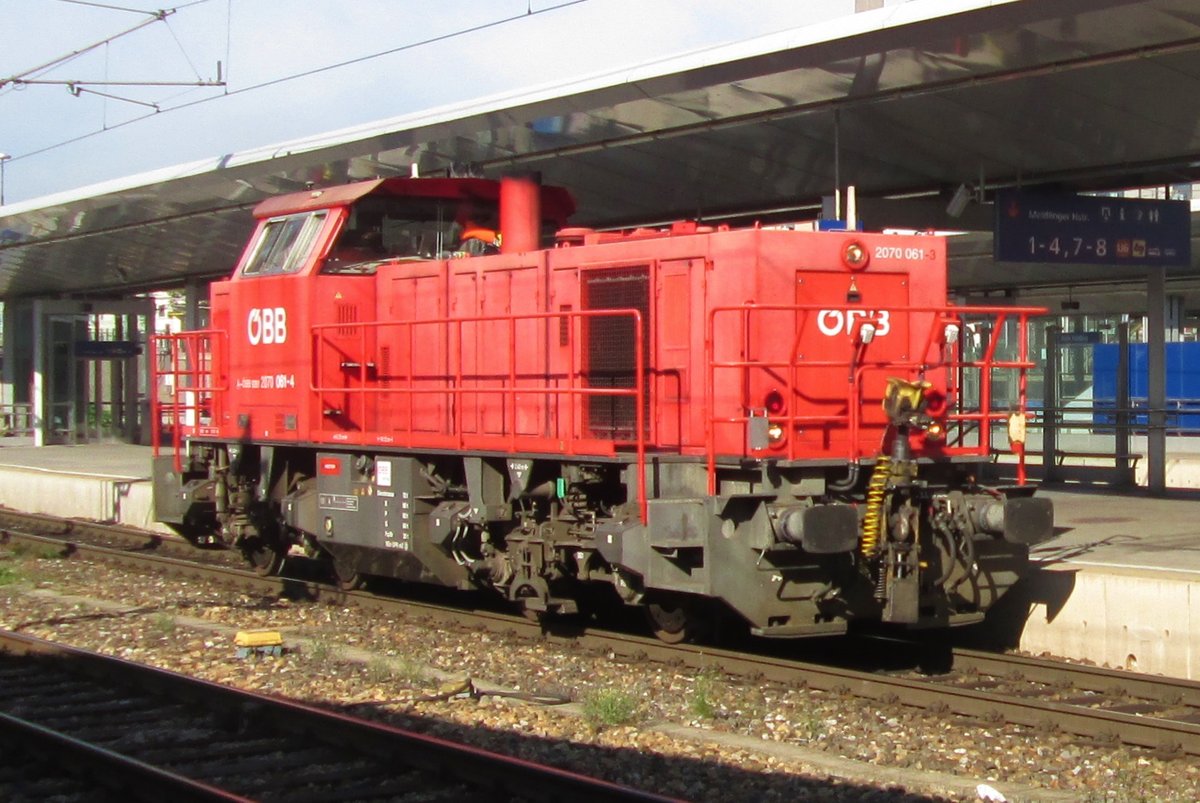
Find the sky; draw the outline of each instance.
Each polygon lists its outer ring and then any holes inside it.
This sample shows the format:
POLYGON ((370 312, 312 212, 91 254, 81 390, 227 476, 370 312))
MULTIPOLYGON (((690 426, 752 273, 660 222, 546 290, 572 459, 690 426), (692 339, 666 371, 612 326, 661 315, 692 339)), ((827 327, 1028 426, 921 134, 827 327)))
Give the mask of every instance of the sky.
POLYGON ((180 0, 176 7, 135 0, 0 0, 0 152, 11 157, 4 163, 5 201, 10 204, 164 167, 219 156, 513 90, 593 75, 811 24, 854 11, 854 0, 397 0, 180 0), (168 82, 215 81, 220 75, 226 86, 103 86, 83 81, 168 82), (175 9, 162 21, 142 12, 175 9), (75 58, 45 69, 35 69, 76 52, 75 58), (14 77, 58 84, 14 83, 14 77), (74 95, 65 82, 80 82, 74 95))

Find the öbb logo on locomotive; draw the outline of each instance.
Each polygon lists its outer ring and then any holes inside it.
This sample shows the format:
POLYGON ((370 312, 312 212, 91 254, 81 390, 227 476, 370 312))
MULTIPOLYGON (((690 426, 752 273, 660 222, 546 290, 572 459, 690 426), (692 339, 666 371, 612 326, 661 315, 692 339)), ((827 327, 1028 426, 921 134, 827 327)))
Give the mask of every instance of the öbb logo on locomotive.
POLYGON ((516 178, 382 178, 270 198, 254 209, 257 227, 232 275, 210 287, 211 328, 159 338, 169 357, 154 384, 176 390, 154 404, 163 442, 154 463, 156 514, 197 543, 238 549, 264 574, 299 552, 324 563, 336 582, 349 589, 379 578, 492 590, 532 616, 596 616, 635 605, 664 640, 701 638, 718 623, 767 638, 834 634, 866 622, 901 627, 950 627, 978 621, 1026 570, 1029 547, 1053 533, 1052 506, 1018 475, 1018 483, 985 485, 980 479, 995 452, 1009 449, 1007 418, 1024 414, 1025 328, 1040 309, 946 305, 946 247, 942 237, 756 225, 742 229, 684 220, 663 228, 601 231, 567 225, 575 204, 567 191, 516 178))
POLYGON ((285 343, 287 339, 287 310, 282 307, 254 307, 249 310, 246 327, 247 335, 250 344, 256 346, 260 344, 268 345, 285 343))
POLYGON ((834 336, 854 332, 856 322, 869 322, 875 327, 874 335, 882 337, 890 333, 891 329, 890 321, 891 313, 887 310, 858 310, 823 309, 817 312, 817 325, 822 334, 829 336, 834 336))

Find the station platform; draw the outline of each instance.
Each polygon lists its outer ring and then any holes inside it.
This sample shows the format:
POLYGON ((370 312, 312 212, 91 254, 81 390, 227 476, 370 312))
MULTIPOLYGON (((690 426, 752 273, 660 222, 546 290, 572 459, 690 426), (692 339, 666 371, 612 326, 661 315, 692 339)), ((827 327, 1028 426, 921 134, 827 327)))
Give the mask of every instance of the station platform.
POLYGON ((152 447, 119 443, 34 447, 30 438, 0 437, 0 505, 22 511, 121 524, 162 533, 172 533, 169 528, 154 521, 151 465, 152 447))
MULTIPOLYGON (((1034 654, 1050 654, 1112 667, 1200 680, 1200 492, 1181 490, 1156 498, 1141 490, 1120 493, 1064 484, 1040 489, 1055 503, 1056 537, 1034 548, 1032 574, 988 614, 990 638, 1034 654)), ((35 447, 17 438, 1 438, 0 443, 0 504, 15 509, 122 524, 167 533, 171 530, 153 521, 150 447, 121 444, 35 447)))
POLYGON ((1010 629, 1008 644, 1032 653, 1066 657, 1105 666, 1200 680, 1200 493, 1188 490, 1169 491, 1165 496, 1151 496, 1143 489, 1119 493, 1056 485, 1038 491, 1054 500, 1056 536, 1032 550, 1035 572, 988 615, 991 626, 1010 629))

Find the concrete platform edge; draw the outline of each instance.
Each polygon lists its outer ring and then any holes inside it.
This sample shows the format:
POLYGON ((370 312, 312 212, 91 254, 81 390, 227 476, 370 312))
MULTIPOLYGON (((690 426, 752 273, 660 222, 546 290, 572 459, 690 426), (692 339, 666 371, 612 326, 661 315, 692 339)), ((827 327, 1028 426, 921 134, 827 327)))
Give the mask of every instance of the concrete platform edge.
POLYGON ((0 468, 0 504, 16 510, 109 523, 115 523, 166 534, 173 533, 171 529, 155 521, 153 514, 152 483, 149 477, 134 478, 118 476, 100 476, 33 468, 8 466, 0 468))
POLYGON ((1137 572, 1115 570, 1109 567, 1088 568, 1069 566, 1037 574, 1029 579, 1034 600, 1022 629, 1019 646, 1023 651, 1088 661, 1105 667, 1198 680, 1197 669, 1200 665, 1200 633, 1195 632, 1191 624, 1200 620, 1200 597, 1197 593, 1196 576, 1181 572, 1144 568, 1137 572))

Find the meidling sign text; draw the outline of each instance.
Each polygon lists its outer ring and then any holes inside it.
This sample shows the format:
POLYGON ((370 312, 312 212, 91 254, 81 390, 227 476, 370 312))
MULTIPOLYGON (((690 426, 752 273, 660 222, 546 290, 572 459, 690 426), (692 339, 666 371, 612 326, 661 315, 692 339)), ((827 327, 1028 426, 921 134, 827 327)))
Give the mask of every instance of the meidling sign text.
POLYGON ((994 256, 997 261, 1080 264, 1173 266, 1190 264, 1190 203, 1185 201, 1150 200, 1119 197, 1061 195, 1003 190, 997 194, 994 256))

